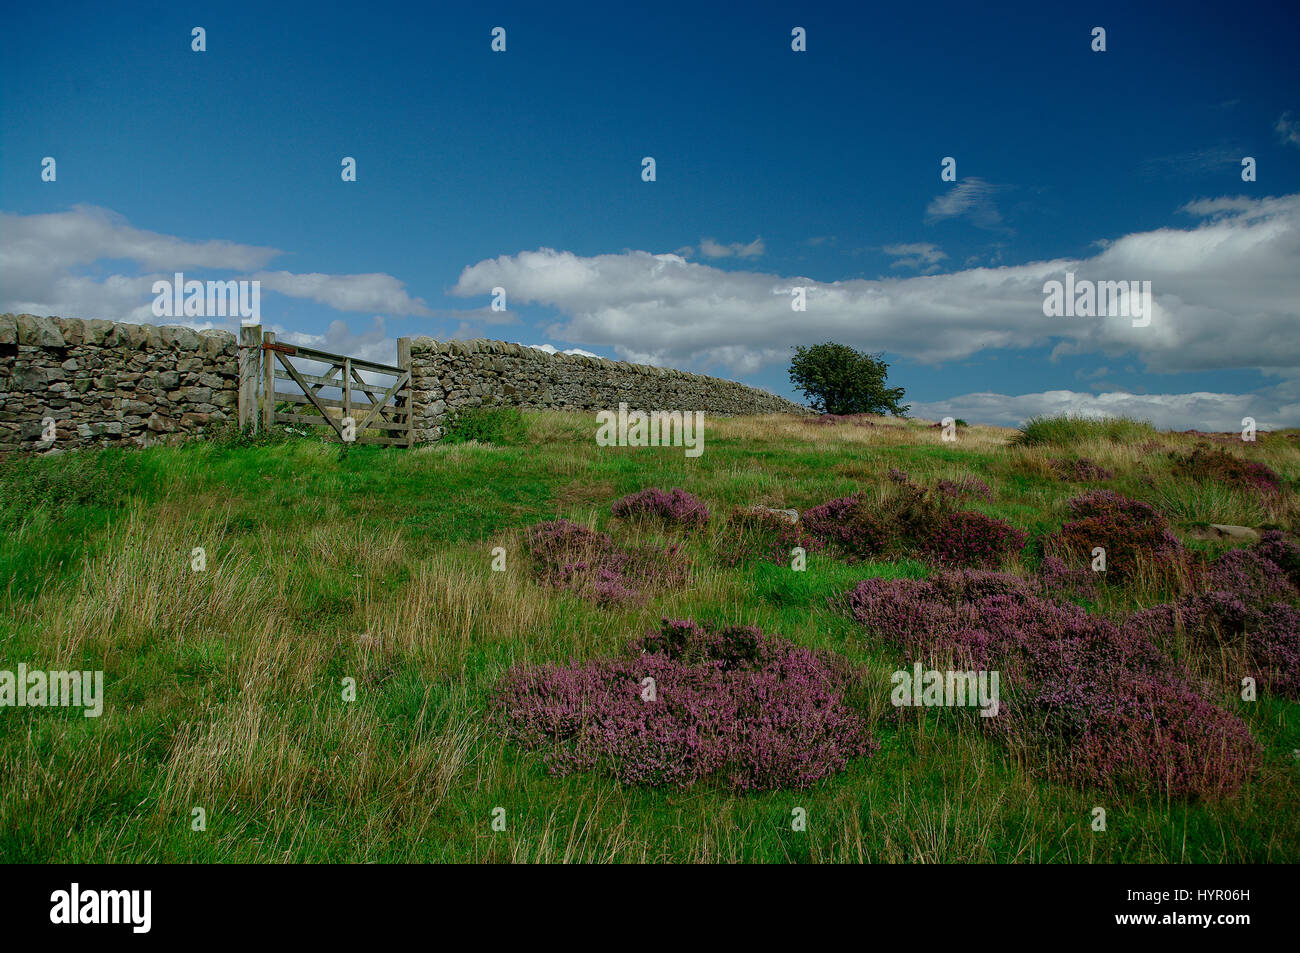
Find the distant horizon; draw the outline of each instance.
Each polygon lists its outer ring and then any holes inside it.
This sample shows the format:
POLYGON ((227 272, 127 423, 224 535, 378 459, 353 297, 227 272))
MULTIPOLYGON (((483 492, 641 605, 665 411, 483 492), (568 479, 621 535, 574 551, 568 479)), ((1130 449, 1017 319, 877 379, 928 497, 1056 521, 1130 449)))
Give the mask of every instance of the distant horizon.
MULTIPOLYGON (((1264 431, 1300 426, 1300 70, 1294 51, 1297 12, 1280 2, 1225 20, 1214 6, 1097 4, 1050 12, 1022 3, 996 15, 958 4, 872 11, 831 6, 814 13, 761 2, 740 18, 707 18, 696 3, 643 10, 366 10, 236 4, 211 13, 169 9, 23 8, 6 12, 6 26, 24 51, 0 66, 0 311, 154 324, 152 284, 179 271, 200 280, 258 281, 263 324, 286 341, 376 360, 391 359, 399 336, 498 340, 733 379, 803 403, 785 374, 794 347, 831 340, 883 356, 914 417, 1015 427, 1032 417, 1065 413, 1135 417, 1168 431, 1234 432, 1248 416, 1264 431), (1094 286, 1111 308, 1051 310, 1045 288, 1068 279, 1094 286), (1128 314, 1149 287, 1149 314, 1128 314), (505 51, 493 51, 494 27, 505 29, 505 51), (1132 294, 1103 291, 1133 281, 1132 294)), ((239 320, 171 318, 169 322, 234 330, 239 320)))

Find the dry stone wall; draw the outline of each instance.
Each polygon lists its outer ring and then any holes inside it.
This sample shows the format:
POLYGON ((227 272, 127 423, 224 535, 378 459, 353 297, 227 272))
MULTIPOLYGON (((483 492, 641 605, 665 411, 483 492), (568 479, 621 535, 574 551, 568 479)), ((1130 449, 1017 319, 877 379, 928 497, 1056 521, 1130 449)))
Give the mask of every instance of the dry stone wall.
POLYGON ((622 401, 634 410, 697 411, 719 415, 779 413, 807 414, 809 410, 778 396, 736 382, 669 369, 574 355, 554 354, 516 344, 489 340, 439 341, 422 336, 409 341, 416 438, 420 443, 439 439, 448 416, 461 408, 502 403, 528 409, 615 410, 622 401))
MULTIPOLYGON (((44 452, 115 443, 148 443, 203 434, 239 415, 239 345, 231 332, 4 313, 0 317, 0 452, 44 452), (47 439, 46 419, 54 420, 54 440, 47 439)), ((621 401, 634 410, 697 411, 718 415, 809 412, 788 400, 736 382, 657 367, 546 352, 497 340, 439 341, 424 337, 399 340, 399 359, 411 368, 415 439, 426 443, 440 438, 449 415, 465 407, 505 404, 528 409, 616 410, 621 401)))
POLYGON ((238 372, 237 337, 225 331, 126 324, 106 321, 0 314, 0 452, 39 451, 119 442, 149 443, 175 436, 200 433, 236 415, 238 372), (55 441, 44 440, 44 418, 55 421, 55 441))

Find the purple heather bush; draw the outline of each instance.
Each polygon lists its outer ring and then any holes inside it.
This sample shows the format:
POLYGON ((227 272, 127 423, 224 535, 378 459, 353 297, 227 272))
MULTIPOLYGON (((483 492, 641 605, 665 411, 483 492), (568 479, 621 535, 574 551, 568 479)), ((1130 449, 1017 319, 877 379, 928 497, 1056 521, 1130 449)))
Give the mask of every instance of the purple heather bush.
POLYGON ((928 581, 866 579, 847 596, 846 608, 860 625, 898 647, 908 661, 999 671, 1003 690, 999 714, 977 719, 983 728, 1018 752, 1037 752, 1037 767, 1048 776, 1076 783, 1119 788, 1153 789, 1168 795, 1213 797, 1233 793, 1249 773, 1258 749, 1243 722, 1201 696, 1183 673, 1138 628, 1118 625, 1075 606, 1058 604, 1035 595, 1020 578, 995 572, 941 572, 928 581))
POLYGON ((1265 492, 1276 492, 1281 489, 1282 481, 1278 474, 1262 463, 1241 459, 1223 448, 1202 444, 1193 449, 1189 454, 1171 453, 1172 473, 1197 480, 1212 480, 1265 492))
POLYGON ((656 488, 649 488, 620 498, 612 504, 611 513, 616 517, 632 520, 641 519, 658 521, 664 525, 695 529, 707 524, 709 517, 708 507, 703 501, 681 488, 676 488, 666 491, 656 488))
POLYGON ((1286 603, 1276 603, 1261 613, 1251 632, 1251 652, 1250 659, 1258 684, 1269 691, 1294 701, 1300 701, 1300 609, 1286 603))
POLYGON ((1286 574, 1292 585, 1300 589, 1300 545, 1280 531, 1270 530, 1262 533, 1256 548, 1259 555, 1275 564, 1286 574))
POLYGON ((911 480, 906 472, 891 467, 888 478, 899 487, 894 495, 878 503, 861 493, 830 500, 805 512, 803 522, 810 533, 832 547, 850 561, 874 558, 909 544, 929 528, 943 507, 943 503, 911 480))
POLYGON ((1214 799, 1233 796, 1253 769, 1260 751, 1247 726, 1238 718, 1200 695, 1185 677, 1175 674, 1153 672, 1123 675, 1127 682, 1118 685, 1091 677, 1047 679, 1008 704, 1006 715, 982 720, 1017 751, 1038 744, 1055 774, 1080 784, 1121 789, 1152 789, 1164 796, 1214 799))
POLYGON ((1022 549, 1028 537, 1026 533, 999 519, 974 511, 955 511, 940 516, 930 531, 920 542, 921 551, 934 562, 951 566, 989 569, 997 568, 1008 558, 1022 549))
POLYGON ((738 792, 806 787, 842 770, 850 760, 870 754, 879 748, 864 720, 844 699, 853 681, 851 669, 831 656, 805 649, 751 627, 715 627, 688 621, 663 621, 661 629, 633 642, 623 656, 565 665, 520 666, 507 672, 495 700, 510 737, 527 747, 542 750, 550 770, 557 775, 596 769, 610 773, 623 783, 684 788, 713 775, 738 792), (654 678, 654 701, 644 697, 645 678, 654 678))
POLYGON ((887 513, 876 507, 861 493, 834 499, 809 509, 803 515, 802 524, 808 533, 831 546, 851 562, 881 556, 889 550, 895 534, 887 513))
POLYGON ((1281 567, 1261 553, 1279 553, 1276 540, 1268 539, 1252 550, 1233 549, 1216 558, 1203 575, 1202 590, 1175 601, 1131 614, 1127 627, 1157 641, 1176 643, 1180 634, 1204 664, 1220 666, 1226 683, 1235 689, 1244 675, 1252 676, 1261 690, 1300 701, 1300 594, 1281 567))
POLYGON ((1113 479, 1114 473, 1087 458, 1067 459, 1054 459, 1049 461, 1049 465, 1059 479, 1068 482, 1079 482, 1086 483, 1103 481, 1113 479))
POLYGON ((834 499, 807 510, 802 521, 808 531, 851 562, 873 559, 899 552, 914 552, 947 565, 991 568, 1000 564, 1006 556, 1022 547, 1027 535, 999 520, 979 513, 950 510, 953 487, 960 493, 991 494, 987 486, 971 477, 960 482, 942 481, 936 492, 916 484, 907 473, 893 467, 887 476, 898 488, 881 503, 861 493, 834 499))
POLYGON ((1039 577, 1044 591, 1050 596, 1058 598, 1077 599, 1094 599, 1097 593, 1097 585, 1099 574, 1093 571, 1090 564, 1070 566, 1056 556, 1046 555, 1041 562, 1039 577))
POLYGON ((1219 590, 1200 594, 1132 613, 1125 626, 1152 639, 1174 642, 1180 633, 1193 652, 1199 653, 1203 664, 1221 666, 1224 684, 1230 689, 1237 689, 1243 676, 1252 676, 1261 690, 1294 700, 1300 699, 1300 610, 1285 601, 1253 606, 1231 593, 1219 590))
POLYGON ((560 588, 570 590, 601 605, 617 605, 638 602, 647 596, 642 587, 652 582, 659 589, 682 584, 689 576, 680 548, 674 545, 662 550, 646 549, 626 550, 618 546, 609 535, 561 519, 537 524, 525 531, 525 544, 538 575, 545 582, 560 588))
POLYGON ((936 489, 941 495, 957 499, 973 498, 988 502, 992 501, 992 490, 986 483, 972 476, 964 476, 956 480, 941 479, 936 484, 936 489))
POLYGON ((1205 575, 1206 590, 1229 592, 1250 606, 1265 605, 1280 601, 1293 602, 1300 595, 1281 567, 1257 549, 1234 549, 1224 552, 1211 563, 1205 575))
POLYGON ((1094 547, 1103 547, 1106 552, 1107 577, 1121 581, 1135 578, 1145 567, 1157 573, 1171 569, 1183 562, 1182 546, 1170 530, 1168 522, 1162 514, 1146 503, 1128 498, 1109 490, 1093 490, 1071 500, 1069 506, 1073 519, 1064 523, 1060 530, 1046 541, 1046 551, 1061 558, 1068 564, 1078 565, 1090 560, 1094 547))

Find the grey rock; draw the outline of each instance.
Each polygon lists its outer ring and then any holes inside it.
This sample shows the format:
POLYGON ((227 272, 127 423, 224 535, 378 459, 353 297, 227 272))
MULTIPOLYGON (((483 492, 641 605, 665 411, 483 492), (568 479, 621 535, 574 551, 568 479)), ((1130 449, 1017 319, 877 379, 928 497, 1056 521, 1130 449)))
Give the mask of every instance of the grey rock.
POLYGON ((65 340, 53 318, 22 314, 15 317, 18 343, 41 348, 60 348, 65 346, 65 340))

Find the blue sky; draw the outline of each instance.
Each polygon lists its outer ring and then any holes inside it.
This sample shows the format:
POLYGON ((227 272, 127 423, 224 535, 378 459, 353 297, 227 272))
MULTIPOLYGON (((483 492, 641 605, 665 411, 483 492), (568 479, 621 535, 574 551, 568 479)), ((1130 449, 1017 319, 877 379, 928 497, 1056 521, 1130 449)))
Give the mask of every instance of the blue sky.
POLYGON ((399 335, 491 337, 709 372, 791 395, 786 372, 791 346, 832 339, 886 355, 916 414, 1013 424, 1032 412, 1128 412, 1177 428, 1232 429, 1248 414, 1265 426, 1300 426, 1300 14, 1294 4, 1060 4, 750 5, 659 4, 649 7, 418 4, 401 11, 314 4, 32 4, 4 12, 12 54, 0 60, 0 310, 151 322, 152 280, 183 270, 188 278, 258 278, 264 323, 287 338, 390 361, 399 335), (1069 271, 1094 280, 1150 280, 1156 307, 1148 328, 1122 318, 1047 318, 1042 284, 1069 271), (490 288, 506 287, 508 312, 489 311, 490 288), (792 286, 808 287, 807 312, 789 310, 792 286), (342 157, 357 159, 357 182, 341 181, 342 157), (791 51, 793 27, 807 29, 807 52, 791 51), (956 181, 940 181, 942 157, 956 158, 956 181), (656 158, 656 182, 641 181, 642 157, 656 158), (1241 181, 1243 156, 1256 158, 1257 181, 1241 181), (43 157, 56 158, 57 181, 41 181, 43 157), (494 26, 506 28, 506 52, 490 50, 494 26), (206 29, 206 52, 191 50, 192 27, 206 29), (1095 26, 1106 29, 1106 52, 1090 49, 1095 26))

